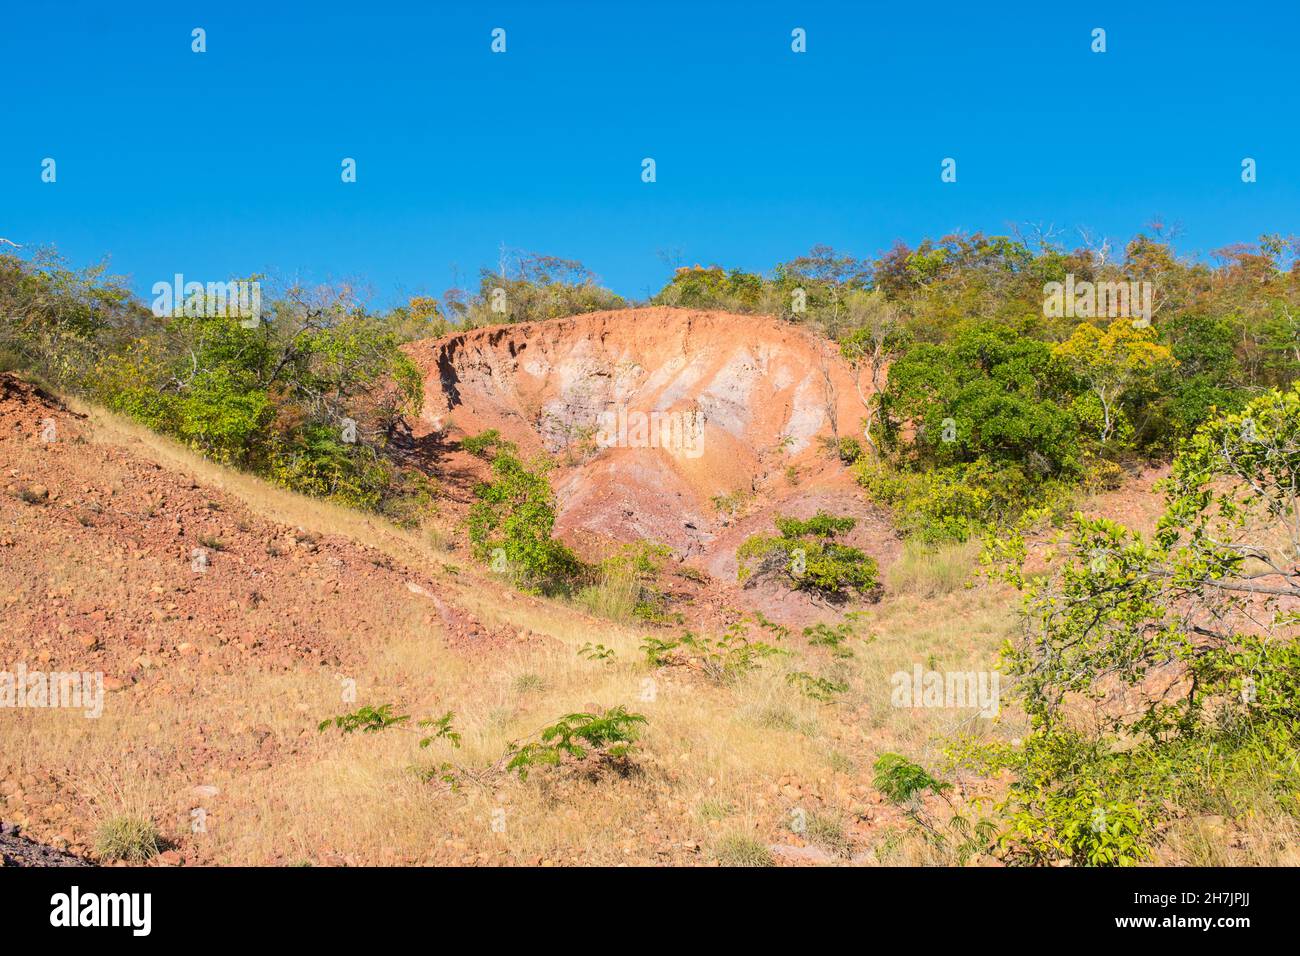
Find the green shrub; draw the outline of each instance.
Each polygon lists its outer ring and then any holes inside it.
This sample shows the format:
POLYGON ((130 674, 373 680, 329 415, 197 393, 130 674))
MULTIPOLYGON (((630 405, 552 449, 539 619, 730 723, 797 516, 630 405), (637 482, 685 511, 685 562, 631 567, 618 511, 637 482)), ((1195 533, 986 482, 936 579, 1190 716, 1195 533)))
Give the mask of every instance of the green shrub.
POLYGON ((502 452, 514 455, 517 451, 517 447, 514 443, 502 439, 497 429, 488 429, 476 435, 464 438, 461 443, 462 450, 479 457, 490 460, 497 454, 502 452))
POLYGON ((874 766, 875 774, 874 785, 889 801, 902 809, 905 816, 931 847, 948 854, 957 865, 965 865, 974 855, 992 851, 998 832, 997 823, 976 813, 973 821, 955 808, 947 797, 952 785, 934 777, 921 766, 896 753, 885 753, 878 758, 874 766), (923 799, 927 792, 941 799, 951 812, 946 823, 935 817, 927 807, 923 799))
POLYGON ((749 640, 747 625, 743 622, 736 622, 726 628, 723 634, 716 639, 685 632, 678 643, 698 665, 706 677, 718 683, 733 683, 756 669, 763 659, 785 653, 780 649, 761 641, 749 640))
POLYGON ((602 644, 594 644, 588 640, 580 647, 577 653, 579 657, 589 660, 607 662, 613 662, 616 658, 616 652, 602 644))
POLYGON ((845 645, 855 636, 854 625, 846 620, 834 626, 819 622, 803 629, 803 634, 808 640, 809 647, 827 647, 833 657, 844 659, 854 657, 854 651, 845 645))
POLYGON ((646 655, 647 663, 653 667, 662 666, 670 662, 673 651, 682 646, 682 642, 660 638, 653 636, 646 636, 639 648, 646 655))
POLYGON ((948 344, 920 343, 890 366, 886 389, 880 396, 884 445, 897 456, 918 466, 939 467, 985 461, 991 469, 1033 463, 1041 477, 1078 472, 1079 429, 1066 408, 1075 393, 1053 376, 1052 346, 1027 336, 1019 330, 998 323, 976 322, 961 326, 948 344))
POLYGON ((794 671, 786 674, 786 681, 810 699, 823 703, 832 703, 838 695, 847 691, 849 687, 847 682, 827 678, 800 671, 794 671))
POLYGON ((727 627, 721 636, 714 638, 697 635, 687 630, 678 640, 667 640, 647 635, 640 648, 646 654, 647 662, 655 667, 673 664, 691 664, 699 668, 704 676, 718 683, 733 683, 756 669, 763 659, 786 653, 780 649, 764 642, 749 640, 747 623, 739 620, 727 627))
MULTIPOLYGON (((410 715, 393 715, 391 703, 376 707, 366 705, 353 712, 325 719, 318 724, 318 731, 322 732, 333 726, 345 735, 359 731, 363 733, 374 733, 405 724, 410 719, 410 715)), ((438 718, 425 718, 417 721, 416 727, 422 729, 433 728, 433 732, 421 738, 418 745, 422 748, 427 748, 436 740, 446 740, 458 749, 462 736, 453 727, 454 714, 449 711, 438 718)))
POLYGON ((391 712, 392 704, 385 704, 378 707, 366 705, 353 712, 325 719, 318 724, 318 731, 322 732, 333 725, 344 735, 360 731, 364 733, 374 733, 410 720, 409 715, 393 715, 391 712))
POLYGON ((1300 776, 1293 755, 1300 742, 1300 648, 1295 631, 1300 590, 1293 574, 1300 552, 1295 489, 1300 486, 1300 387, 1264 393, 1236 413, 1216 415, 1182 446, 1165 489, 1165 510, 1150 537, 1108 520, 1076 514, 1056 542, 1056 559, 1045 574, 1024 575, 1030 514, 1019 529, 988 539, 988 558, 1024 595, 1025 632, 1004 653, 1007 671, 1015 681, 1032 729, 1019 748, 972 744, 959 758, 1011 772, 1014 779, 1002 808, 1009 823, 1001 838, 1009 856, 1033 863, 1067 859, 1079 864, 1127 865, 1148 859, 1161 825, 1180 804, 1205 799, 1207 777, 1215 793, 1258 792, 1257 780, 1268 779, 1272 810, 1295 815, 1300 776), (1180 677, 1160 692, 1147 687, 1152 673, 1180 677), (1089 720, 1080 720, 1077 709, 1090 704, 1089 720), (1250 596, 1249 614, 1242 615, 1242 595, 1250 596))
POLYGON ((600 285, 596 276, 579 262, 549 255, 512 251, 504 253, 497 268, 480 270, 479 290, 467 300, 450 299, 448 312, 454 316, 459 312, 462 327, 468 328, 501 324, 539 321, 595 311, 622 308, 626 304, 621 297, 600 285))
POLYGON ((101 358, 83 380, 92 397, 219 462, 244 468, 296 491, 377 512, 393 500, 421 493, 418 480, 410 488, 392 463, 387 443, 402 417, 419 408, 422 397, 422 374, 399 348, 399 337, 343 294, 318 301, 292 289, 284 298, 272 301, 262 320, 250 325, 235 317, 200 317, 177 314, 158 321, 158 334, 131 338, 101 358))

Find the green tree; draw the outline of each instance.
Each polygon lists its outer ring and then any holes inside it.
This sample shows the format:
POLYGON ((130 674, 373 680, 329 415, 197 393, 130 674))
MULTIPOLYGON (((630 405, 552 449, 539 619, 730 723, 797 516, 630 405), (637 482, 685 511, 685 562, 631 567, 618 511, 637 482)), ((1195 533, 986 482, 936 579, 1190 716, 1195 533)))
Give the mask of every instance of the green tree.
MULTIPOLYGON (((1139 326, 1129 319, 1117 319, 1104 330, 1087 323, 1078 325, 1071 337, 1053 350, 1054 357, 1086 387, 1089 398, 1095 400, 1100 416, 1095 425, 1098 441, 1104 450, 1115 441, 1122 445, 1131 438, 1133 427, 1125 409, 1148 400, 1155 394, 1158 377, 1177 366, 1170 349, 1158 341, 1157 333, 1149 326, 1139 326)), ((1084 410, 1080 417, 1086 420, 1094 417, 1084 410)))
POLYGON ((848 363, 854 374, 855 389, 864 409, 863 434, 873 453, 879 454, 879 447, 871 431, 879 409, 879 394, 882 390, 889 365, 905 353, 911 337, 902 326, 897 312, 882 293, 854 291, 847 298, 848 323, 852 329, 840 338, 840 354, 848 363))

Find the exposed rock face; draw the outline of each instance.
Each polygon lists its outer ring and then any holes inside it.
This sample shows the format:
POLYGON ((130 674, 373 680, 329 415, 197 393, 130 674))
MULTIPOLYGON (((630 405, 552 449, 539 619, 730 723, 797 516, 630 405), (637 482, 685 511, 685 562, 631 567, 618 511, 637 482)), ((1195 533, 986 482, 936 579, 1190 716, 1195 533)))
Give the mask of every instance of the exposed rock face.
POLYGON ((560 500, 559 534, 590 534, 621 541, 644 539, 663 542, 688 555, 704 553, 728 519, 711 500, 734 493, 760 507, 794 492, 785 471, 793 465, 814 482, 844 478, 816 440, 822 436, 858 434, 863 411, 850 372, 831 345, 794 326, 766 317, 658 307, 587 314, 561 320, 474 330, 411 345, 411 354, 426 369, 424 421, 428 429, 451 427, 459 435, 495 428, 527 452, 545 449, 563 464, 554 481, 560 500))

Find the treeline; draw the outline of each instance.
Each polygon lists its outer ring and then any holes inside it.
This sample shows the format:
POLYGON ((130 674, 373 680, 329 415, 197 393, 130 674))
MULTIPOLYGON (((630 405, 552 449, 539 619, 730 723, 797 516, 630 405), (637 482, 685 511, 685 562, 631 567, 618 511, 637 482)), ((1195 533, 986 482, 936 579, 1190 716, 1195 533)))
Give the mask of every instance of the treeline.
POLYGON ((625 302, 578 261, 504 250, 495 269, 481 269, 476 288, 417 297, 384 312, 368 308, 350 288, 287 287, 267 294, 259 321, 203 314, 178 300, 161 319, 101 268, 74 270, 53 256, 0 256, 0 364, 28 369, 61 389, 87 394, 221 460, 256 471, 293 488, 369 508, 400 511, 429 489, 414 488, 392 447, 404 417, 419 406, 419 375, 398 348, 404 342, 464 328, 540 320, 643 303, 770 314, 823 334, 855 369, 863 407, 859 422, 834 421, 836 452, 853 464, 867 493, 894 508, 905 531, 932 540, 964 537, 1041 502, 1067 502, 1079 488, 1112 483, 1133 463, 1166 457, 1214 411, 1233 411, 1255 394, 1293 381, 1300 369, 1300 241, 1275 235, 1221 250, 1208 262, 1180 258, 1166 240, 1139 235, 1118 251, 1103 243, 1069 251, 1051 240, 974 234, 896 246, 874 259, 858 259, 821 245, 762 274, 715 266, 678 268, 649 303, 625 302), (1078 305, 1051 301, 1052 284, 1091 291, 1078 305), (1121 310, 1099 291, 1109 283, 1125 292, 1121 310))
POLYGON ((501 324, 539 321, 595 311, 625 308, 633 304, 600 285, 598 277, 580 262, 549 255, 503 250, 496 270, 482 268, 479 273, 477 289, 465 289, 458 285, 446 291, 440 299, 428 296, 415 297, 392 312, 393 323, 407 330, 411 338, 436 337, 451 331, 501 324))

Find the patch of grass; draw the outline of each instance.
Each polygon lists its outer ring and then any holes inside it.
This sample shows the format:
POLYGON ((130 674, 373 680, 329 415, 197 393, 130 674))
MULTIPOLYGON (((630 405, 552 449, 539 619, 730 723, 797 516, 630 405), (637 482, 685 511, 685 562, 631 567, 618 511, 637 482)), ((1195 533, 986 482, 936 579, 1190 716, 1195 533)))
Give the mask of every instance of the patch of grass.
POLYGON ((816 736, 818 729, 816 721, 803 718, 790 708, 778 702, 760 706, 753 710, 751 718, 755 725, 766 730, 776 730, 797 733, 810 737, 816 736))
POLYGON ((738 833, 729 833, 719 838, 714 848, 715 857, 721 865, 733 867, 766 867, 774 865, 774 860, 766 844, 746 834, 738 833))
POLYGON ((696 568, 682 564, 677 570, 677 574, 681 577, 694 582, 707 584, 710 579, 708 574, 696 568))
POLYGON ((665 599, 656 585, 672 552, 666 547, 645 541, 624 547, 599 563, 595 582, 583 587, 574 597, 575 603, 595 615, 620 623, 644 622, 660 624, 681 616, 666 614, 665 599))
POLYGON ((17 489, 15 493, 18 498, 25 503, 34 505, 44 503, 48 497, 48 493, 42 494, 42 489, 23 486, 17 489))
POLYGON ((857 765, 854 760, 850 757, 837 750, 832 749, 826 754, 827 762, 831 769, 836 772, 848 774, 855 772, 857 765))
POLYGON ((852 855, 851 843, 839 818, 828 813, 813 813, 808 816, 806 823, 806 831, 804 835, 809 842, 834 856, 845 859, 852 855))
POLYGON ((888 569, 887 582, 889 590, 898 594, 908 594, 925 598, 940 597, 962 589, 971 578, 976 568, 980 547, 978 542, 972 541, 934 546, 914 539, 905 542, 901 557, 888 569))
POLYGON ((729 493, 712 496, 711 503, 718 512, 730 518, 742 517, 755 496, 754 490, 750 489, 738 488, 729 493))
POLYGON ((520 697, 531 693, 540 693, 546 690, 547 682, 542 676, 534 673, 523 673, 516 676, 512 683, 512 691, 520 697))
POLYGON ((724 819, 732 813, 732 806, 724 801, 716 799, 704 799, 696 807, 696 815, 700 820, 705 822, 724 819))
POLYGON ((132 863, 146 862, 163 850, 163 842, 160 832, 151 819, 142 816, 124 815, 107 819, 100 827, 96 837, 95 852, 100 859, 112 861, 120 860, 132 863))
POLYGON ((574 597, 574 602, 580 607, 592 614, 615 622, 626 623, 634 620, 643 587, 634 568, 621 564, 609 563, 602 566, 598 581, 581 589, 574 597))

